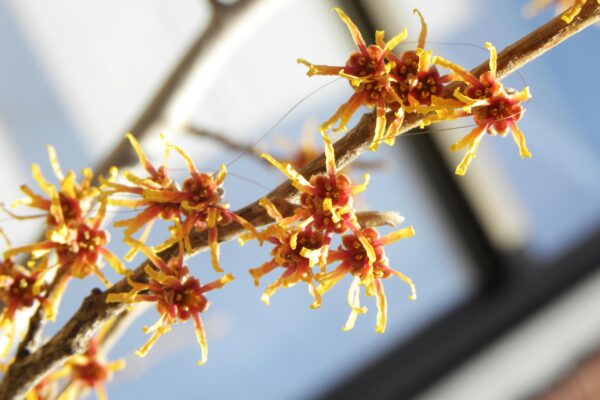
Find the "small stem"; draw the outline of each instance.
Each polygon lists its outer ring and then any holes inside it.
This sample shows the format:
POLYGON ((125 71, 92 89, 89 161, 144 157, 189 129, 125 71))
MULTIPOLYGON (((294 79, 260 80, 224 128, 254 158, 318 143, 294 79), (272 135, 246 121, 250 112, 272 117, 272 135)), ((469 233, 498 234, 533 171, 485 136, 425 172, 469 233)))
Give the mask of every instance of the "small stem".
MULTIPOLYGON (((59 366, 71 355, 84 352, 87 348, 90 339, 103 322, 123 312, 126 308, 125 304, 113 303, 106 303, 107 294, 127 292, 130 287, 124 278, 107 291, 93 291, 83 302, 81 306, 59 332, 37 351, 12 363, 0 385, 0 400, 10 400, 22 398, 26 392, 51 370, 59 366)), ((558 17, 552 20, 498 54, 498 76, 502 77, 524 65, 544 52, 600 19, 600 5, 594 0, 590 0, 582 9, 580 13, 570 24, 566 24, 558 17)), ((364 115, 356 126, 334 145, 337 167, 342 168, 367 150, 372 141, 376 118, 372 112, 364 115)), ((289 215, 294 208, 293 203, 298 201, 299 194, 288 181, 280 185, 268 195, 283 215, 289 215)), ((272 221, 257 201, 235 212, 258 228, 272 221)), ((243 227, 232 223, 219 230, 219 241, 231 240, 244 232, 243 227)), ((300 172, 305 176, 325 173, 325 156, 321 155, 300 172)), ((195 253, 208 249, 208 240, 206 232, 190 234, 190 239, 195 253)), ((419 125, 422 117, 414 114, 408 114, 399 132, 403 133, 419 125)), ((140 281, 145 278, 143 268, 148 263, 145 261, 130 274, 131 279, 140 281)), ((166 260, 177 254, 178 246, 174 246, 159 253, 160 257, 166 260)), ((471 71, 477 76, 487 68, 487 62, 471 71)))
POLYGON ((262 161, 263 162, 267 162, 260 157, 262 152, 252 145, 248 144, 249 145, 241 144, 235 140, 231 139, 224 135, 220 133, 209 131, 205 129, 200 128, 193 126, 189 125, 184 129, 194 136, 206 138, 210 139, 222 145, 226 148, 234 151, 247 153, 262 161))

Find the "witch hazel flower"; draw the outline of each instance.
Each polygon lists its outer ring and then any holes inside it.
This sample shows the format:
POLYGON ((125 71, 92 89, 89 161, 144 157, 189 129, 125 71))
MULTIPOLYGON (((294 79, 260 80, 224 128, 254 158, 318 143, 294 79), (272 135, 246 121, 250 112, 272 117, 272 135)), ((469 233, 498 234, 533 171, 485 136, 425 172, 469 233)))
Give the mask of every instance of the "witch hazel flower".
POLYGON ((229 210, 229 204, 221 202, 224 191, 222 186, 227 174, 224 164, 215 175, 200 172, 190 156, 184 150, 177 146, 171 145, 184 159, 190 176, 183 181, 182 188, 176 191, 147 191, 146 195, 156 201, 172 201, 180 204, 180 209, 184 218, 181 223, 180 233, 173 236, 169 243, 183 241, 188 252, 193 251, 188 235, 194 230, 208 232, 208 242, 211 253, 211 260, 213 268, 218 272, 223 272, 219 264, 218 227, 226 225, 234 221, 243 227, 258 239, 262 240, 255 227, 243 218, 229 210))
POLYGON ((205 293, 222 287, 233 280, 233 274, 228 274, 219 279, 207 284, 201 284, 198 279, 190 275, 189 270, 183 263, 183 243, 179 245, 179 255, 165 262, 150 248, 138 241, 129 238, 125 240, 127 244, 140 250, 154 266, 146 265, 145 270, 147 282, 136 282, 129 275, 128 280, 131 290, 126 293, 112 293, 108 295, 107 302, 121 302, 125 303, 148 302, 155 302, 160 318, 153 326, 144 328, 145 333, 151 333, 151 337, 135 354, 144 357, 159 338, 170 330, 173 323, 187 321, 192 319, 197 340, 200 346, 202 355, 198 365, 206 363, 208 351, 207 342, 200 314, 208 309, 209 303, 205 293))
MULTIPOLYGON (((45 179, 38 165, 34 164, 32 168, 34 178, 47 197, 35 193, 25 185, 21 188, 28 198, 15 202, 44 211, 46 227, 45 240, 37 243, 12 248, 4 253, 5 257, 12 257, 19 254, 27 253, 32 255, 33 259, 42 259, 41 263, 51 269, 55 268, 59 280, 54 286, 49 300, 53 305, 57 303, 71 277, 82 279, 92 274, 96 274, 104 284, 111 286, 100 270, 102 266, 101 261, 105 259, 118 274, 125 274, 125 269, 118 257, 107 248, 110 237, 109 233, 101 228, 106 215, 106 202, 102 200, 99 188, 92 185, 93 174, 90 168, 84 169, 82 182, 78 183, 74 171, 69 171, 65 175, 58 162, 54 148, 48 145, 51 164, 59 183, 57 188, 45 179), (92 208, 99 203, 99 208, 92 217, 92 208)), ((18 219, 36 218, 41 215, 21 216, 10 213, 10 215, 18 219)))
POLYGON ((521 103, 530 99, 531 95, 527 86, 520 93, 510 88, 505 88, 496 78, 497 62, 496 48, 489 42, 484 45, 490 52, 489 71, 483 73, 478 78, 463 68, 456 64, 437 56, 436 55, 434 63, 454 71, 455 75, 464 81, 466 89, 457 88, 454 93, 456 100, 439 98, 434 97, 431 102, 436 106, 422 112, 435 111, 437 116, 427 118, 425 123, 451 119, 461 117, 472 116, 476 125, 471 132, 450 147, 451 151, 455 151, 468 147, 467 151, 454 172, 458 175, 464 175, 475 156, 480 143, 486 133, 492 136, 497 136, 505 137, 510 131, 518 147, 521 158, 528 158, 532 156, 526 145, 525 136, 516 123, 523 117, 524 109, 521 103))
POLYGON ((325 146, 326 168, 326 175, 313 175, 308 181, 288 163, 282 164, 266 153, 261 156, 266 159, 288 177, 293 185, 300 193, 300 206, 296 208, 292 216, 282 219, 279 224, 288 227, 295 223, 299 223, 300 230, 310 227, 323 233, 323 245, 320 265, 324 267, 330 242, 334 233, 340 234, 350 229, 355 232, 360 228, 357 223, 353 208, 353 196, 365 190, 370 178, 368 174, 364 175, 364 183, 357 185, 353 185, 351 179, 346 175, 338 172, 335 162, 335 156, 334 149, 329 138, 324 134, 322 134, 325 146))
MULTIPOLYGON (((321 132, 327 131, 339 119, 339 125, 334 131, 341 130, 345 131, 348 122, 360 106, 375 108, 377 117, 374 137, 370 150, 376 150, 380 142, 386 136, 387 114, 391 103, 401 103, 401 100, 393 88, 389 73, 395 64, 386 62, 386 58, 395 47, 407 37, 406 29, 387 42, 384 41, 384 31, 376 31, 376 44, 367 46, 359 30, 347 15, 339 8, 333 9, 347 26, 357 47, 358 51, 351 54, 344 66, 315 65, 303 59, 298 59, 299 63, 306 65, 309 69, 306 75, 338 75, 348 80, 355 93, 326 121, 321 126, 321 132)), ((404 115, 401 107, 397 111, 393 124, 401 125, 404 115)))
MULTIPOLYGON (((204 173, 199 171, 189 154, 178 146, 165 142, 165 163, 157 169, 152 166, 140 146, 132 135, 127 135, 136 151, 141 163, 149 174, 148 178, 140 178, 128 172, 126 176, 127 180, 137 186, 108 183, 104 184, 108 189, 105 193, 110 204, 142 209, 135 217, 115 222, 116 227, 125 227, 125 238, 132 238, 133 234, 145 226, 147 227, 141 237, 141 242, 145 241, 152 223, 158 218, 176 222, 170 229, 172 234, 168 240, 154 247, 158 251, 183 241, 188 252, 194 252, 188 237, 192 231, 207 231, 213 268, 218 272, 222 272, 219 262, 218 227, 226 225, 234 221, 253 233, 258 234, 255 228, 243 218, 230 211, 227 203, 221 202, 224 191, 222 186, 227 174, 225 165, 215 174, 204 173), (181 155, 185 162, 190 176, 184 180, 181 185, 169 178, 166 161, 170 150, 174 150, 181 155), (120 194, 132 194, 140 197, 136 199, 123 199, 114 197, 120 194)), ((131 259, 137 250, 133 248, 126 258, 131 259)))
POLYGON ((364 286, 367 296, 376 296, 378 313, 375 332, 384 333, 387 322, 387 301, 382 282, 383 279, 396 276, 409 285, 411 292, 409 299, 416 300, 416 290, 412 280, 402 273, 390 267, 388 259, 385 255, 383 247, 398 240, 414 236, 414 230, 412 226, 391 233, 381 238, 374 228, 365 228, 360 231, 360 236, 355 233, 342 236, 342 245, 336 251, 330 251, 328 258, 329 263, 341 262, 334 270, 319 275, 318 280, 323 283, 317 288, 318 295, 323 295, 333 287, 343 278, 348 275, 352 276, 353 280, 348 293, 348 302, 351 308, 351 312, 343 328, 344 331, 352 329, 359 314, 363 314, 368 310, 360 305, 360 286, 364 286), (369 243, 370 249, 364 245, 364 238, 369 243))
POLYGON ((32 166, 32 175, 43 194, 39 194, 26 185, 22 185, 20 189, 26 196, 25 198, 15 201, 13 207, 23 205, 41 211, 42 213, 29 216, 18 215, 4 208, 2 210, 17 220, 25 220, 46 217, 46 228, 67 237, 69 229, 76 227, 83 221, 85 213, 90 209, 91 205, 99 200, 100 189, 92 185, 93 173, 89 167, 82 170, 83 180, 79 183, 74 171, 68 171, 66 175, 62 170, 59 163, 55 148, 51 146, 47 146, 51 167, 59 183, 57 187, 46 180, 39 165, 35 163, 32 166))
MULTIPOLYGON (((156 219, 160 219, 169 221, 177 219, 179 215, 179 205, 175 203, 157 202, 148 199, 144 196, 145 190, 176 190, 176 184, 169 175, 167 163, 170 147, 165 145, 163 164, 158 167, 153 166, 137 140, 132 134, 128 133, 126 135, 138 158, 139 162, 148 175, 142 178, 130 171, 124 171, 124 177, 129 184, 120 183, 110 180, 100 179, 103 190, 103 196, 109 205, 128 207, 134 209, 143 209, 138 214, 131 218, 116 221, 113 226, 124 228, 125 237, 130 237, 144 227, 144 231, 139 239, 143 242, 147 238, 156 219), (136 196, 139 198, 125 198, 119 196, 136 196)), ((136 253, 133 249, 123 257, 128 261, 132 260, 136 253)))
MULTIPOLYGON (((276 222, 265 229, 261 233, 265 240, 274 246, 271 252, 272 259, 264 263, 259 267, 248 270, 254 280, 254 284, 258 287, 260 278, 278 268, 284 269, 281 276, 268 286, 260 298, 266 304, 270 304, 270 297, 280 288, 289 288, 300 282, 305 282, 314 301, 312 308, 319 307, 322 298, 318 294, 315 287, 315 276, 312 269, 319 262, 324 243, 324 238, 321 232, 313 230, 311 226, 305 227, 287 227, 281 223, 283 218, 273 203, 267 198, 262 198, 259 203, 276 222)), ((249 238, 241 237, 242 243, 249 238)))
POLYGON ((53 320, 54 316, 54 311, 52 305, 46 297, 48 285, 45 279, 45 274, 47 270, 44 260, 40 263, 32 268, 26 268, 20 265, 16 264, 12 258, 8 257, 0 261, 0 303, 4 306, 0 312, 0 358, 5 358, 10 350, 14 341, 15 333, 15 320, 18 313, 32 308, 37 302, 43 307, 48 318, 53 320))
POLYGON ((88 348, 85 353, 72 356, 66 362, 63 368, 49 375, 43 383, 47 385, 63 378, 69 379, 69 383, 64 388, 58 400, 75 399, 82 395, 86 390, 90 389, 95 390, 98 400, 106 400, 107 397, 104 385, 111 379, 114 372, 121 370, 125 367, 125 360, 121 359, 111 362, 107 362, 101 351, 101 345, 114 320, 113 319, 103 326, 99 333, 96 337, 90 339, 88 348))

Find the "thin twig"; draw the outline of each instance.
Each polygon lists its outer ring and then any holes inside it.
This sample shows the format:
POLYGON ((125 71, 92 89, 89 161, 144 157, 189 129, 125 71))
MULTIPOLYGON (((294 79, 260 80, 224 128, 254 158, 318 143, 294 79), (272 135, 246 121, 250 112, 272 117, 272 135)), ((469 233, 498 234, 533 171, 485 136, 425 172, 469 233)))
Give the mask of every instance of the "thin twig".
POLYGON ((262 161, 267 162, 260 157, 262 152, 255 146, 248 144, 249 145, 242 144, 237 140, 232 139, 223 134, 194 126, 188 124, 184 129, 191 134, 195 136, 210 139, 224 146, 225 148, 239 152, 245 152, 262 161))
MULTIPOLYGON (((105 291, 95 291, 85 298, 80 308, 58 333, 36 352, 12 364, 0 385, 0 400, 11 400, 20 398, 37 382, 52 369, 58 367, 71 355, 84 352, 87 348, 90 339, 98 327, 108 319, 124 311, 126 306, 118 303, 106 303, 106 298, 109 293, 121 293, 129 290, 128 282, 124 279, 105 291)), ((502 78, 569 37, 600 19, 600 7, 595 0, 591 0, 585 5, 578 16, 568 26, 557 17, 552 20, 498 54, 498 76, 502 78)), ((376 117, 370 113, 363 116, 357 125, 345 136, 335 143, 336 164, 340 169, 367 150, 372 140, 376 117)), ((272 191, 268 196, 284 215, 289 215, 293 208, 293 203, 298 200, 298 193, 289 182, 285 182, 272 191)), ((257 201, 235 212, 256 226, 262 226, 272 221, 257 201)), ((321 155, 302 170, 302 175, 309 176, 325 172, 325 156, 321 155)), ((243 228, 234 222, 219 230, 219 241, 231 240, 243 232, 243 228)), ((190 240, 196 252, 206 250, 208 246, 207 236, 205 232, 192 234, 190 240)), ((405 119, 400 132, 405 132, 417 126, 422 118, 418 115, 410 114, 405 119)), ((132 272, 131 279, 140 281, 144 279, 143 266, 147 264, 147 260, 132 272)), ((160 252, 160 257, 167 260, 177 253, 177 245, 160 252)), ((471 71, 475 74, 479 74, 487 68, 487 62, 471 71)))

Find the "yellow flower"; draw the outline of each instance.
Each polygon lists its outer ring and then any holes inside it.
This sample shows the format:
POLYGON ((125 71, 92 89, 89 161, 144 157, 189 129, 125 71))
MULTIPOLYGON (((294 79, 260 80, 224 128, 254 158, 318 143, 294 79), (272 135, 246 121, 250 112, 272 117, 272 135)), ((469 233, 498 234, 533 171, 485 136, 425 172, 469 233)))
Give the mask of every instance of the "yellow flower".
MULTIPOLYGON (((121 193, 137 194, 140 199, 119 199, 109 198, 108 203, 142 209, 140 213, 132 218, 116 222, 115 226, 126 227, 124 232, 127 239, 145 225, 147 226, 141 238, 142 243, 147 236, 152 222, 157 218, 176 221, 171 229, 172 237, 155 248, 159 251, 183 240, 187 252, 192 252, 193 248, 189 240, 189 235, 193 230, 207 231, 213 268, 218 272, 222 272, 219 261, 218 227, 234 221, 256 235, 259 235, 254 226, 241 217, 229 210, 229 205, 222 202, 222 185, 227 174, 226 167, 222 166, 219 172, 214 175, 199 172, 194 162, 186 151, 178 146, 165 142, 165 163, 157 170, 150 164, 138 143, 133 136, 127 135, 136 151, 141 163, 149 174, 149 177, 142 179, 130 173, 125 177, 138 187, 133 187, 112 183, 105 184, 111 189, 105 195, 110 196, 121 193), (180 154, 186 163, 190 176, 183 181, 181 187, 168 177, 166 162, 168 154, 171 149, 180 154)), ((127 254, 126 259, 131 259, 137 251, 135 247, 127 254)))
POLYGON ((468 146, 468 149, 455 171, 457 175, 464 175, 475 155, 479 145, 485 133, 494 136, 498 135, 504 137, 510 131, 519 149, 521 158, 528 158, 532 156, 527 147, 525 137, 516 122, 522 118, 524 109, 520 103, 531 98, 528 86, 519 93, 511 89, 505 89, 496 77, 497 61, 496 49, 489 43, 485 43, 490 52, 489 71, 482 74, 477 78, 463 68, 451 62, 440 57, 435 58, 435 63, 451 70, 467 84, 463 92, 458 89, 453 94, 458 101, 449 99, 433 98, 432 103, 437 107, 429 111, 436 111, 437 117, 428 119, 431 121, 468 116, 472 115, 477 126, 468 134, 450 147, 453 152, 468 146))
POLYGON ((0 329, 3 337, 0 346, 0 358, 6 357, 14 342, 15 330, 15 318, 19 312, 30 308, 37 303, 41 304, 45 311, 48 319, 54 319, 54 311, 51 303, 46 297, 47 290, 48 286, 44 278, 47 270, 44 259, 39 265, 32 269, 25 268, 17 264, 10 258, 6 258, 0 261, 0 303, 4 306, 0 312, 0 329))
POLYGON ((333 233, 342 233, 349 229, 355 231, 359 229, 353 210, 353 196, 365 190, 369 180, 369 174, 364 175, 365 183, 358 185, 353 185, 351 180, 347 175, 337 172, 334 149, 329 138, 324 134, 322 134, 325 146, 326 168, 327 173, 323 175, 314 175, 308 180, 299 173, 288 163, 282 164, 266 153, 261 156, 266 159, 288 177, 293 185, 300 193, 300 200, 301 206, 297 208, 292 216, 282 219, 280 223, 284 226, 290 226, 299 221, 299 230, 310 227, 319 232, 323 232, 323 247, 321 255, 322 259, 321 264, 324 267, 328 249, 333 233))
MULTIPOLYGON (((386 62, 386 58, 394 48, 406 38, 407 34, 406 29, 387 42, 384 41, 384 31, 377 31, 375 35, 376 44, 367 46, 358 28, 340 8, 333 8, 348 28, 357 47, 358 51, 351 54, 344 66, 314 65, 303 59, 297 60, 308 67, 308 76, 319 75, 338 75, 348 80, 354 90, 354 94, 326 121, 322 124, 320 129, 323 133, 339 120, 339 126, 333 130, 346 130, 346 125, 359 107, 363 105, 376 109, 377 119, 374 138, 370 149, 375 150, 385 135, 387 122, 386 114, 393 102, 401 105, 402 101, 391 85, 390 72, 395 64, 386 62)), ((393 122, 394 126, 401 125, 404 115, 402 108, 398 108, 393 122)))
POLYGON ((389 267, 388 260, 384 252, 383 246, 404 238, 408 238, 414 235, 414 227, 408 227, 380 237, 375 229, 370 228, 362 229, 359 236, 355 234, 343 235, 342 244, 338 250, 329 252, 329 263, 340 261, 339 267, 330 272, 322 274, 317 279, 323 283, 317 289, 318 294, 322 295, 328 291, 346 275, 351 274, 354 278, 348 293, 348 302, 351 308, 351 313, 343 328, 345 331, 353 328, 358 315, 363 314, 367 311, 366 307, 361 307, 359 296, 359 286, 365 286, 367 296, 376 296, 378 312, 375 332, 381 333, 385 331, 387 320, 387 301, 381 280, 393 276, 397 276, 411 287, 411 294, 408 299, 416 300, 416 292, 413 282, 404 274, 389 267), (369 252, 364 244, 365 238, 370 245, 374 258, 369 252))
MULTIPOLYGON (((90 340, 88 350, 83 354, 74 355, 67 360, 64 367, 48 376, 45 383, 48 384, 62 378, 69 378, 70 381, 59 396, 57 400, 63 400, 76 399, 85 389, 95 389, 98 400, 106 400, 107 396, 104 388, 104 384, 111 379, 112 373, 120 370, 125 367, 125 360, 123 359, 108 363, 102 355, 100 347, 107 333, 111 328, 114 320, 111 320, 103 326, 97 337, 90 340)), ((37 399, 37 397, 31 397, 32 399, 37 399)))
POLYGON ((152 333, 150 339, 135 353, 144 357, 160 336, 169 331, 172 324, 181 321, 193 320, 197 340, 202 350, 202 356, 199 364, 206 362, 208 349, 200 314, 208 309, 209 303, 203 293, 220 288, 233 280, 233 276, 228 274, 219 279, 207 284, 202 285, 199 280, 189 274, 188 268, 183 265, 183 245, 180 244, 179 256, 173 258, 167 263, 160 259, 152 249, 133 239, 125 239, 126 243, 138 249, 149 259, 156 269, 148 264, 145 268, 148 283, 135 282, 128 276, 128 282, 132 288, 128 293, 109 294, 106 302, 122 302, 126 303, 143 302, 155 302, 160 318, 153 326, 144 328, 145 333, 152 333))
POLYGON ((314 299, 313 308, 318 307, 322 301, 315 289, 313 267, 319 262, 324 243, 322 233, 315 231, 310 227, 300 228, 287 228, 280 224, 276 223, 267 228, 263 233, 266 241, 272 243, 274 247, 271 252, 272 259, 259 267, 248 270, 254 279, 254 285, 258 286, 261 277, 280 267, 284 270, 280 277, 267 287, 261 298, 265 304, 269 304, 271 296, 280 288, 289 288, 302 281, 308 285, 309 291, 314 299))

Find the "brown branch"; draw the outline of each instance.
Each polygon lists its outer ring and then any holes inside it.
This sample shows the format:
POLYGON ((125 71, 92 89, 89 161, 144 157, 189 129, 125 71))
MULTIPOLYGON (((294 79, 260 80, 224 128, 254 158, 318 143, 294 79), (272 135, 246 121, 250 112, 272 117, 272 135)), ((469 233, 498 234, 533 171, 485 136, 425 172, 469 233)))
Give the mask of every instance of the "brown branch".
MULTIPOLYGON (((118 303, 106 303, 106 298, 109 293, 121 293, 130 289, 124 278, 107 291, 94 290, 83 302, 80 308, 58 333, 37 351, 11 365, 0 385, 0 400, 10 400, 20 398, 37 382, 52 369, 59 366, 71 355, 83 352, 87 349, 88 343, 97 328, 109 318, 123 312, 126 306, 118 303)), ((557 17, 501 52, 498 57, 498 76, 502 77, 515 70, 569 37, 600 19, 600 7, 595 0, 591 0, 585 5, 578 16, 568 26, 557 17)), ((337 165, 341 168, 366 151, 372 140, 376 117, 371 113, 363 116, 356 127, 334 145, 337 165)), ((298 197, 298 193, 288 181, 279 186, 268 195, 284 215, 289 215, 298 197)), ((256 226, 262 226, 272 221, 259 204, 255 202, 235 212, 256 226)), ((233 223, 219 230, 219 241, 231 240, 243 232, 243 227, 233 223)), ((302 170, 302 175, 309 176, 325 172, 324 155, 321 155, 302 170)), ((196 253, 207 249, 207 233, 200 233, 191 235, 191 241, 196 253)), ((405 132, 419 125, 421 117, 410 113, 405 119, 400 132, 405 132)), ((144 276, 143 267, 147 261, 134 270, 131 277, 135 280, 142 280, 144 276)), ((160 256, 166 260, 174 255, 178 249, 174 246, 161 252, 160 256)), ((479 74, 487 68, 487 62, 471 71, 475 74, 479 74)))

